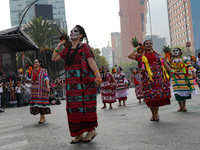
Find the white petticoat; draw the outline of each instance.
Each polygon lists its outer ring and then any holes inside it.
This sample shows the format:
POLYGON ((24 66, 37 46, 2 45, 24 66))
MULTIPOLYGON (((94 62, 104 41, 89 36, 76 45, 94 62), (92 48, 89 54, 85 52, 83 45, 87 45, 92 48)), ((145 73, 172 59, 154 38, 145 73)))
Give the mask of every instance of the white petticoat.
POLYGON ((127 90, 122 91, 116 92, 116 98, 125 97, 128 95, 129 95, 129 91, 127 90))

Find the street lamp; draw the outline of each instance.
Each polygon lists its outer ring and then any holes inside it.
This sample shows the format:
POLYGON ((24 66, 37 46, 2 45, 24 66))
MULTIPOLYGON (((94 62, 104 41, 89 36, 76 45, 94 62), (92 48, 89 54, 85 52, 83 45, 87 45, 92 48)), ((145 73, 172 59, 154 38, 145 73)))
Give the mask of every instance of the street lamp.
MULTIPOLYGON (((35 1, 26 6, 20 13, 20 9, 19 12, 19 27, 21 30, 21 25, 26 14, 33 4, 37 2, 39 0, 35 0, 35 1), (22 12, 23 14, 22 18, 21 19, 22 12)), ((23 73, 23 80, 25 80, 25 71, 24 56, 24 52, 22 52, 22 59, 23 73)))
MULTIPOLYGON (((185 15, 185 22, 186 30, 187 42, 189 42, 188 30, 187 26, 188 28, 187 24, 187 20, 186 11, 185 4, 185 0, 183 0, 183 3, 185 15)), ((188 45, 188 57, 190 53, 189 47, 188 45)))

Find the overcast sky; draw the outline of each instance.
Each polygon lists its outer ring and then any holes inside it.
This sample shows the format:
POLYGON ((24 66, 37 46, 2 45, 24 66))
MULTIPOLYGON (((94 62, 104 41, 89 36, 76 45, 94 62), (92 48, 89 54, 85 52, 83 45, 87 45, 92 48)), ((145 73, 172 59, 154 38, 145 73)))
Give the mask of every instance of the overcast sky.
MULTIPOLYGON (((84 27, 87 34, 91 46, 101 48, 106 47, 109 39, 109 34, 112 32, 120 32, 120 19, 118 14, 119 10, 119 0, 65 0, 66 18, 69 32, 76 24, 78 24, 84 27)), ((167 15, 167 6, 166 0, 150 0, 151 15, 152 23, 152 28, 153 34, 159 35, 161 37, 166 37, 169 43, 169 33, 167 15)), ((10 22, 9 0, 0 0, 0 31, 11 27, 10 22)), ((147 21, 147 34, 150 34, 150 30, 149 19, 147 21)))

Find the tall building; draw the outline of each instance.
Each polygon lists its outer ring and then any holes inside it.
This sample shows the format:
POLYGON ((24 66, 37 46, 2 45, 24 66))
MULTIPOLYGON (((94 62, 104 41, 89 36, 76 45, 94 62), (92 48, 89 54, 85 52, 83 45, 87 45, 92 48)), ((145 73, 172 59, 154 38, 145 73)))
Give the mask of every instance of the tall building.
POLYGON ((200 1, 198 0, 167 0, 168 10, 169 26, 170 34, 170 38, 171 46, 182 45, 180 46, 185 46, 187 41, 191 43, 190 51, 191 49, 192 54, 194 54, 198 52, 200 52, 200 19, 199 21, 200 15, 200 1))
POLYGON ((138 41, 143 42, 144 37, 145 37, 146 29, 146 25, 147 1, 149 0, 119 0, 120 11, 119 12, 121 28, 121 41, 122 57, 122 61, 125 62, 130 62, 130 59, 127 59, 128 57, 129 52, 133 49, 133 47, 131 43, 132 38, 137 37, 138 41))
POLYGON ((110 43, 109 41, 111 48, 112 46, 112 53, 113 61, 113 65, 117 65, 121 64, 122 60, 122 56, 121 45, 121 34, 118 32, 112 32, 110 36, 110 43))
POLYGON ((160 37, 156 35, 151 35, 153 36, 149 35, 146 35, 145 38, 145 40, 151 39, 153 43, 153 49, 154 49, 159 53, 161 53, 163 50, 163 46, 166 46, 167 45, 166 40, 166 38, 164 37, 160 37))
POLYGON ((105 57, 107 62, 108 62, 110 68, 111 67, 113 66, 112 52, 112 48, 108 45, 107 47, 103 47, 101 50, 102 52, 102 56, 104 56, 105 57))
MULTIPOLYGON (((65 7, 64 0, 39 0, 29 9, 25 16, 22 24, 24 24, 29 21, 36 16, 36 10, 38 11, 38 9, 36 9, 35 4, 41 4, 45 5, 45 3, 48 7, 48 5, 52 5, 53 19, 54 21, 58 22, 60 23, 58 23, 60 27, 65 29, 67 32, 67 26, 65 12, 65 7)), ((11 26, 15 26, 19 25, 19 11, 21 12, 23 9, 31 3, 35 1, 33 0, 10 0, 10 8, 11 22, 11 26)), ((44 12, 40 14, 43 14, 46 9, 45 10, 40 10, 44 12)))

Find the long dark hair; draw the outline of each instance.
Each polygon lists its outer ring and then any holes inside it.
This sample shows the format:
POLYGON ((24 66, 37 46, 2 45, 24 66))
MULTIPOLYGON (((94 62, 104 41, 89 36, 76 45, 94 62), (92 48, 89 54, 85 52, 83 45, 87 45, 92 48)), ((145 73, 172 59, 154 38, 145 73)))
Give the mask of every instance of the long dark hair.
POLYGON ((39 64, 40 62, 40 67, 43 68, 42 62, 41 59, 37 58, 33 61, 38 60, 39 64))
POLYGON ((151 41, 153 44, 152 40, 148 39, 149 40, 145 40, 143 43, 143 45, 144 47, 147 41, 151 41))
POLYGON ((74 26, 79 30, 80 34, 83 34, 83 36, 80 40, 81 43, 85 38, 87 44, 89 44, 89 42, 85 31, 83 27, 79 25, 74 26))
MULTIPOLYGON (((69 65, 68 66, 72 64, 79 49, 80 49, 79 45, 81 44, 79 43, 73 52, 71 56, 70 57, 70 52, 72 48, 72 46, 70 46, 70 49, 69 47, 68 52, 65 57, 65 65, 69 65)), ((89 43, 86 33, 83 27, 79 25, 74 26, 79 30, 80 34, 82 34, 83 35, 81 39, 80 40, 81 43, 85 38, 87 45, 89 43)))

